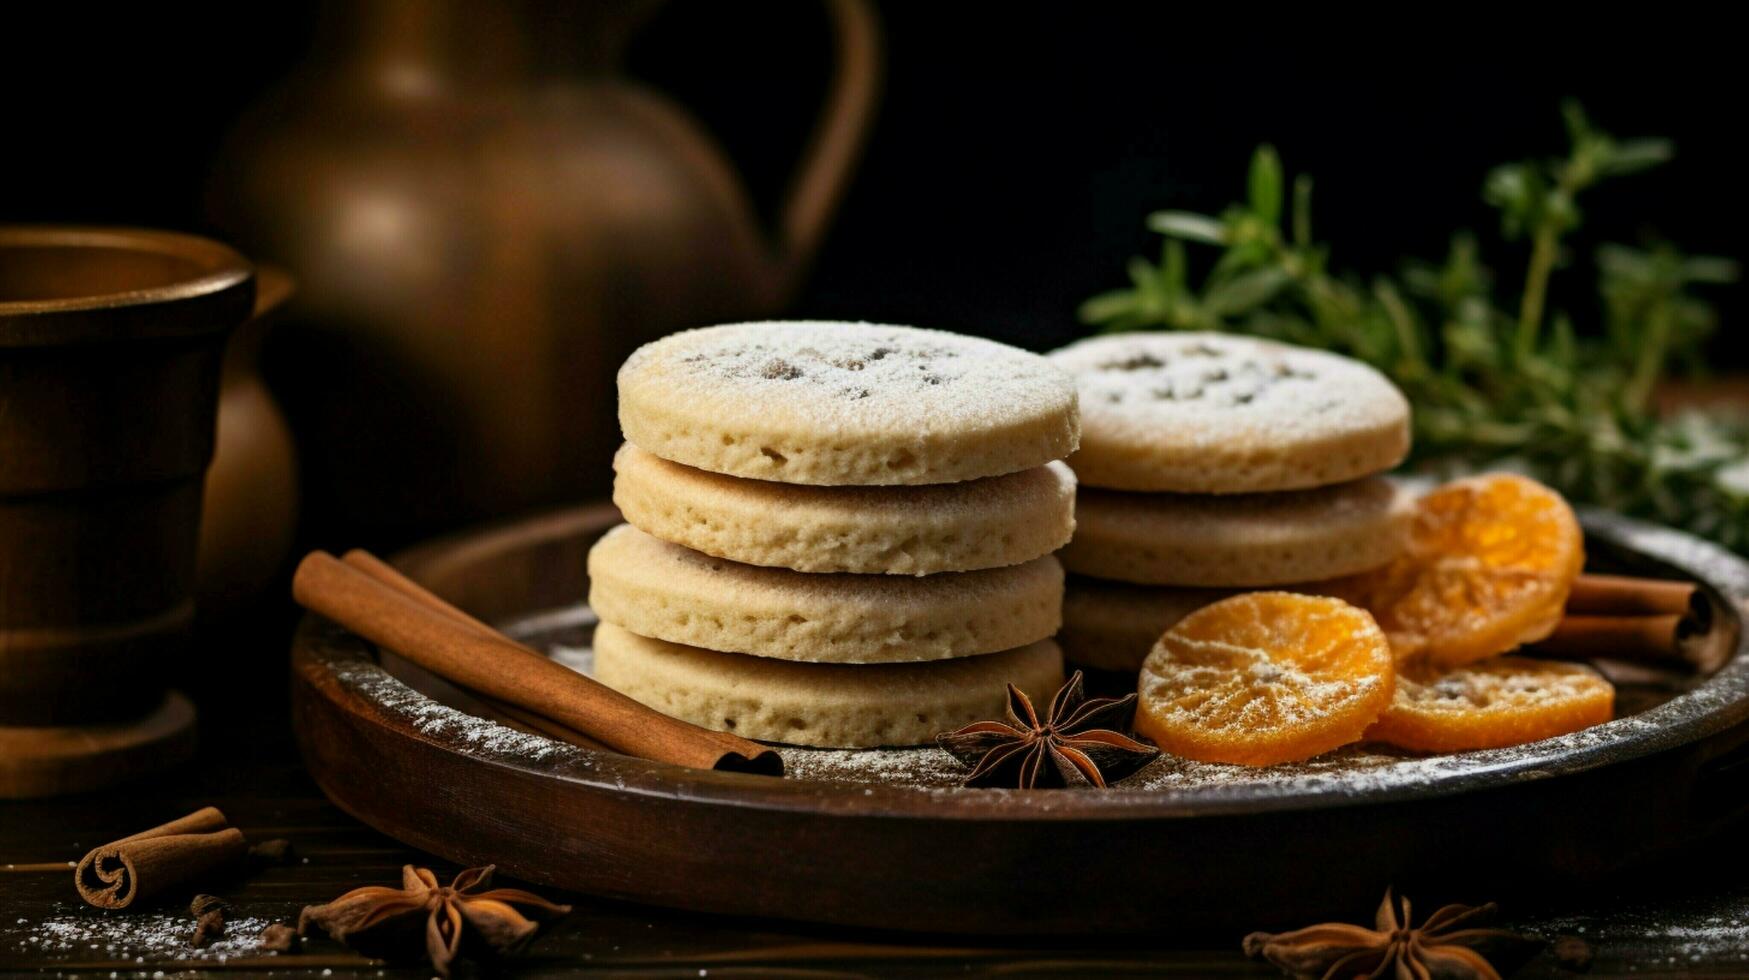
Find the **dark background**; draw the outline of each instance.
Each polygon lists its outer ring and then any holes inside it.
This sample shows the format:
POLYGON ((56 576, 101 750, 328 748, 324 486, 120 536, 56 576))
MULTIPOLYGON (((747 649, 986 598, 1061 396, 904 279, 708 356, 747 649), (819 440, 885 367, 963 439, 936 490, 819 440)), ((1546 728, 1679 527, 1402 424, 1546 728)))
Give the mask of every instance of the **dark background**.
MULTIPOLYGON (((1670 168, 1610 185, 1588 199, 1586 240, 1667 237, 1688 250, 1744 257, 1738 59, 1734 34, 1704 17, 1660 10, 1655 22, 1591 12, 1579 23, 1544 23, 1467 8, 1438 11, 1449 21, 1327 15, 1290 17, 1245 7, 1228 14, 1188 13, 1184 4, 883 3, 888 53, 887 94, 867 155, 795 313, 909 322, 981 333, 1043 349, 1076 336, 1075 305, 1090 293, 1122 284, 1125 259, 1158 249, 1142 217, 1161 206, 1215 211, 1242 191, 1245 164, 1256 142, 1273 141, 1290 171, 1317 176, 1315 226, 1344 268, 1389 269, 1404 255, 1438 256, 1455 227, 1475 226, 1495 253, 1503 287, 1515 290, 1523 253, 1499 242, 1477 192, 1493 163, 1561 149, 1560 97, 1580 96, 1602 127, 1621 136, 1668 135, 1679 155, 1670 168)), ((45 20, 0 14, 5 133, 0 142, 0 220, 135 223, 208 231, 200 199, 211 159, 234 119, 297 64, 330 56, 315 4, 272 3, 228 8, 155 5, 115 10, 71 6, 45 20)), ((811 120, 828 61, 824 18, 812 2, 727 4, 681 0, 659 10, 632 48, 629 71, 690 108, 740 165, 759 201, 775 202, 811 120)), ((571 28, 563 3, 530 4, 527 16, 547 19, 548 69, 560 74, 571 28)), ((1728 331, 1743 309, 1736 288, 1720 296, 1728 331)), ((1584 307, 1583 282, 1555 298, 1584 307)))
MULTIPOLYGON (((1673 137, 1679 156, 1669 168, 1609 185, 1587 199, 1584 241, 1668 238, 1689 251, 1745 259, 1740 35, 1715 14, 1661 5, 1618 15, 1596 5, 1557 23, 1518 5, 1507 14, 1463 4, 1395 8, 1383 15, 1281 14, 1257 5, 1231 5, 1231 12, 1184 4, 882 2, 888 62, 884 103, 867 152, 794 314, 897 321, 978 333, 1045 350, 1081 334, 1073 311, 1087 295, 1123 284, 1126 259, 1158 250, 1142 219, 1157 207, 1216 211, 1243 191, 1246 162, 1258 141, 1274 142, 1289 170, 1317 176, 1315 225, 1342 269, 1390 270, 1406 255, 1438 256, 1457 227, 1480 230, 1506 290, 1516 290, 1524 252, 1499 242, 1478 189, 1492 164, 1561 150, 1560 98, 1577 95, 1610 133, 1673 137)), ((0 7, 0 220, 140 224, 215 233, 202 200, 219 147, 238 118, 295 69, 335 57, 316 2, 232 4, 53 5, 0 7)), ((775 206, 812 120, 829 66, 826 22, 814 0, 673 0, 655 14, 630 51, 628 72, 689 108, 736 162, 768 214, 775 206)), ((290 753, 284 689, 286 637, 294 615, 282 580, 259 611, 208 636, 189 687, 202 705, 205 768, 277 788, 290 753)), ((565 0, 517 0, 543 26, 547 72, 564 77, 567 45, 586 46, 565 0)), ((1744 313, 1742 286, 1715 293, 1725 320, 1717 365, 1749 367, 1728 339, 1744 313)), ((81 821, 30 820, 42 840, 92 839, 81 821)), ((302 544, 395 546, 411 539, 372 540, 313 529, 302 544)), ((1585 307, 1585 277, 1570 275, 1555 284, 1555 303, 1585 307)), ((590 920, 593 934, 619 941, 622 931, 590 920)), ((1674 878, 1645 895, 1663 903, 1674 878)), ((204 767, 187 775, 196 786, 212 782, 204 767)), ((292 794, 315 792, 294 775, 292 794)))

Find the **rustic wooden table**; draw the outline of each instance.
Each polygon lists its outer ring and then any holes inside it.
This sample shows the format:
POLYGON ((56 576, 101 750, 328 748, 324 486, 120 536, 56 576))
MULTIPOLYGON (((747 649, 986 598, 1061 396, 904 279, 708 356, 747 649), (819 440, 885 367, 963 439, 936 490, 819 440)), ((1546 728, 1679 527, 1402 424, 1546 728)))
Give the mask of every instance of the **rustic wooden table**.
MULTIPOLYGON (((267 921, 294 922, 300 908, 364 884, 394 882, 403 863, 427 864, 445 878, 457 870, 366 828, 329 804, 300 769, 288 746, 268 737, 209 744, 200 765, 172 779, 132 793, 0 805, 0 974, 67 973, 160 977, 180 974, 239 972, 316 977, 422 977, 426 970, 366 960, 325 939, 310 941, 299 955, 264 955, 252 949, 252 937, 267 921), (188 947, 187 895, 145 909, 109 914, 82 905, 73 890, 70 871, 5 872, 6 864, 74 861, 90 847, 208 804, 217 805, 252 838, 287 837, 297 849, 293 862, 207 887, 231 902, 233 929, 223 942, 198 952, 188 947)), ((1272 968, 1245 960, 1239 951, 1240 931, 1175 940, 996 947, 973 939, 897 937, 699 916, 566 895, 576 910, 544 932, 517 963, 519 974, 544 975, 587 973, 659 977, 742 976, 824 977, 969 975, 974 976, 1272 976, 1272 968)), ((1509 906, 1507 925, 1541 935, 1580 935, 1595 947, 1591 976, 1749 976, 1749 858, 1742 849, 1714 845, 1703 859, 1531 908, 1509 906)), ((1519 974, 1530 978, 1571 976, 1547 950, 1519 974)), ((1364 922, 1371 909, 1348 912, 1364 922)), ((1138 869, 1138 873, 1170 873, 1170 869, 1138 869)))

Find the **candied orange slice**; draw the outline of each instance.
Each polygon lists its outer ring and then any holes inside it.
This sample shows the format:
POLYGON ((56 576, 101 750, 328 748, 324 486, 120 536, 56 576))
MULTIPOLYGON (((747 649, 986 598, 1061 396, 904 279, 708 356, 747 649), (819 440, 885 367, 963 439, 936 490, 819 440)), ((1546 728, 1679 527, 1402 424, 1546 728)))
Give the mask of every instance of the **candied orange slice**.
POLYGON ((1594 669, 1581 664, 1541 661, 1518 657, 1502 657, 1446 670, 1428 665, 1410 665, 1400 669, 1392 702, 1366 737, 1416 751, 1449 752, 1512 746, 1577 731, 1612 719, 1614 703, 1614 686, 1594 669))
POLYGON ((1558 493, 1532 480, 1514 474, 1490 474, 1447 483, 1419 499, 1405 553, 1381 568, 1324 584, 1317 588, 1371 611, 1400 659, 1422 658, 1447 667, 1474 662, 1546 637, 1560 621, 1568 593, 1583 564, 1583 536, 1571 508, 1558 493))
POLYGON ((1195 760, 1260 766, 1305 759, 1358 740, 1391 701, 1395 663, 1386 637, 1367 612, 1335 598, 1260 591, 1224 599, 1190 614, 1161 636, 1141 668, 1136 728, 1167 752, 1195 760))

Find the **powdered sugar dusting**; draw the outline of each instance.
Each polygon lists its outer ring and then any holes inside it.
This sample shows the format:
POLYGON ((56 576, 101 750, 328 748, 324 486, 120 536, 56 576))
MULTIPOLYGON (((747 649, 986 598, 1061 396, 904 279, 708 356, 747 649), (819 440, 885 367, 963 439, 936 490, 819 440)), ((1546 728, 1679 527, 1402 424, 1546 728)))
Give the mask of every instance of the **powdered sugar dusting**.
MULTIPOLYGON (((1543 936, 1576 935, 1594 946, 1610 948, 1614 960, 1644 968, 1648 972, 1678 971, 1695 964, 1738 963, 1736 976, 1749 973, 1749 895, 1720 896, 1709 894, 1674 901, 1662 896, 1651 902, 1624 903, 1617 900, 1587 913, 1526 921, 1522 928, 1543 936)), ((1709 970, 1708 975, 1727 975, 1709 970)))
POLYGON ((383 711, 401 716, 423 735, 446 740, 458 740, 483 754, 503 759, 526 761, 585 761, 586 755, 577 747, 534 733, 521 731, 433 700, 389 674, 374 662, 357 660, 336 663, 333 671, 337 681, 374 703, 383 711))
POLYGON ((20 935, 14 951, 22 956, 52 956, 69 953, 89 960, 92 954, 103 954, 116 961, 140 964, 188 960, 221 964, 231 958, 279 955, 260 949, 258 936, 274 920, 248 916, 227 916, 223 935, 200 949, 189 944, 196 924, 188 914, 114 913, 88 909, 80 913, 52 917, 32 925, 30 932, 20 935))
POLYGON ((1593 669, 1584 665, 1506 657, 1445 671, 1427 679, 1412 673, 1399 673, 1395 695, 1399 703, 1409 702, 1418 711, 1457 711, 1466 713, 1481 710, 1508 712, 1536 705, 1574 701, 1608 692, 1607 682, 1593 669))
MULTIPOLYGON (((1302 762, 1260 767, 1199 762, 1164 754, 1113 788, 1114 793, 1134 792, 1160 796, 1163 802, 1191 802, 1221 798, 1317 795, 1334 800, 1362 798, 1376 792, 1437 783, 1449 777, 1467 775, 1483 769, 1508 770, 1518 763, 1544 757, 1549 743, 1536 743, 1511 749, 1419 757, 1383 746, 1353 745, 1302 762)), ((856 750, 779 749, 791 778, 933 790, 956 788, 969 770, 943 750, 928 748, 856 750)), ((1569 735, 1579 746, 1606 741, 1594 734, 1582 739, 1569 735)), ((1608 727, 1634 723, 1635 719, 1625 719, 1577 734, 1583 736, 1608 727)))
POLYGON ((1246 429, 1264 422, 1284 440, 1311 433, 1321 435, 1351 427, 1372 427, 1384 420, 1407 418, 1407 402, 1379 372, 1354 360, 1323 352, 1254 338, 1208 333, 1136 333, 1086 339, 1049 356, 1076 376, 1090 430, 1096 417, 1104 424, 1167 426, 1152 430, 1154 440, 1219 438, 1231 425, 1246 429))
POLYGON ((1199 737, 1251 732, 1281 733, 1334 717, 1381 705, 1391 654, 1370 618, 1333 600, 1263 592, 1231 598, 1192 613, 1162 637, 1142 666, 1139 683, 1147 715, 1160 725, 1199 737))
MULTIPOLYGON (((1215 786, 1231 789, 1284 784, 1328 789, 1353 784, 1356 773, 1367 773, 1418 761, 1382 750, 1351 747, 1302 763, 1264 768, 1196 762, 1164 754, 1118 785, 1121 789, 1184 793, 1215 786)), ((788 773, 795 778, 938 789, 957 786, 970 770, 944 751, 936 748, 855 750, 848 751, 789 748, 780 750, 788 773)))
POLYGON ((635 384, 647 376, 657 378, 678 397, 703 390, 732 414, 742 408, 755 413, 767 405, 783 405, 802 410, 825 431, 898 425, 967 428, 1012 417, 1019 406, 1047 402, 1066 404, 1073 398, 1073 383, 1062 371, 1037 356, 995 342, 946 332, 883 324, 795 321, 734 324, 681 332, 641 348, 628 359, 619 376, 622 386, 635 384))
POLYGON ((712 472, 788 484, 878 486, 940 484, 1017 472, 1065 457, 1077 448, 1080 428, 1074 379, 1038 355, 978 338, 890 325, 802 321, 730 324, 677 333, 643 346, 628 358, 617 376, 621 428, 628 441, 659 457, 712 472))
POLYGON ((1393 468, 1403 458, 1409 446, 1409 402, 1382 374, 1362 363, 1321 351, 1233 335, 1177 332, 1124 334, 1089 338, 1048 355, 1077 378, 1083 424, 1082 451, 1070 460, 1084 484, 1115 489, 1193 493, 1272 491, 1337 484, 1393 468))
MULTIPOLYGON (((1187 800, 1214 794, 1293 793, 1313 792, 1337 797, 1358 796, 1405 781, 1435 780, 1442 775, 1466 772, 1474 766, 1468 754, 1416 757, 1381 746, 1349 746, 1304 762, 1265 767, 1204 763, 1164 754, 1116 786, 1115 792, 1136 791, 1187 800)), ((969 770, 943 750, 931 748, 851 750, 780 748, 789 775, 793 778, 936 790, 957 787, 969 770)))
POLYGON ((837 750, 786 747, 779 749, 789 778, 930 788, 954 787, 965 777, 967 769, 948 753, 937 748, 837 750))

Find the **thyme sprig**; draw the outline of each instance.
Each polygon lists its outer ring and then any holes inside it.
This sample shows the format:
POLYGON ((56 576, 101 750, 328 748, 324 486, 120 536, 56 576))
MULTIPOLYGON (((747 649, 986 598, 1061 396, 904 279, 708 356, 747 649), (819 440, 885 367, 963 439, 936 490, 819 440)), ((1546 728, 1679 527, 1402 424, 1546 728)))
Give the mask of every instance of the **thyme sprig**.
POLYGON ((1396 276, 1332 272, 1329 246, 1312 238, 1312 180, 1303 174, 1289 183, 1273 148, 1260 146, 1251 160, 1246 199, 1213 216, 1167 209, 1148 216, 1148 227, 1166 237, 1159 263, 1133 258, 1128 287, 1092 297, 1079 310, 1083 320, 1112 331, 1140 329, 1235 330, 1350 354, 1380 368, 1402 387, 1415 405, 1415 465, 1437 471, 1511 467, 1545 480, 1573 499, 1672 524, 1749 553, 1749 422, 1688 412, 1666 417, 1655 410, 1652 394, 1671 371, 1698 372, 1718 317, 1695 288, 1736 282, 1738 266, 1725 258, 1686 255, 1667 242, 1639 248, 1603 243, 1588 252, 1600 297, 1594 322, 1582 331, 1567 312, 1549 309, 1549 282, 1574 259, 1566 245, 1582 221, 1579 199, 1603 180, 1645 171, 1672 158, 1671 144, 1655 139, 1617 140, 1593 126, 1576 102, 1563 107, 1569 146, 1564 158, 1504 164, 1487 174, 1482 197, 1498 211, 1503 239, 1528 243, 1527 272, 1516 297, 1500 296, 1475 234, 1459 232, 1440 263, 1409 261, 1396 276), (1199 283, 1192 284, 1190 245, 1219 249, 1199 283))

